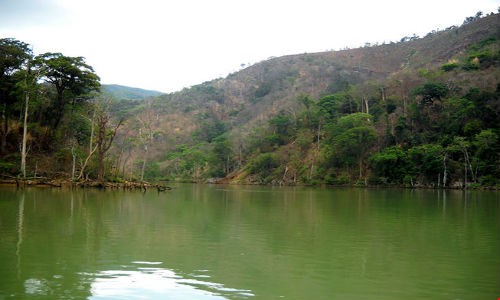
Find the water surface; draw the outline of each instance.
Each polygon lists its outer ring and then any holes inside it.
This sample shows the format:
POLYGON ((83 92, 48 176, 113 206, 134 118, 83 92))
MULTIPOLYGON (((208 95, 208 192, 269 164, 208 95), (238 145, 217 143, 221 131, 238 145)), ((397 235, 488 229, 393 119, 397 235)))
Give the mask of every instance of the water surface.
POLYGON ((500 196, 499 192, 287 188, 189 185, 180 185, 167 193, 82 190, 0 188, 0 299, 309 299, 496 299, 500 297, 500 196))

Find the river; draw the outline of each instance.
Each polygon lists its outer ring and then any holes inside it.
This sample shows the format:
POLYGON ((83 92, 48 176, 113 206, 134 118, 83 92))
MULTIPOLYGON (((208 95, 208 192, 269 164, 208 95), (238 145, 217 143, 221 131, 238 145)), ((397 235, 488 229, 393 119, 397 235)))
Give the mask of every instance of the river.
POLYGON ((18 190, 12 187, 0 187, 0 299, 336 299, 451 299, 498 299, 500 295, 500 192, 379 189, 231 186, 178 184, 169 192, 138 192, 33 188, 18 190))

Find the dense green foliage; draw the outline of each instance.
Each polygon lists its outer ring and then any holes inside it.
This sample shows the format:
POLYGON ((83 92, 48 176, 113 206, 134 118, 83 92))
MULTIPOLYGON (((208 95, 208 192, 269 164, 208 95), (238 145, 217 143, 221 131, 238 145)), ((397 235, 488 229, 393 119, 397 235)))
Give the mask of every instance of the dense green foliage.
MULTIPOLYGON (((300 152, 297 158, 304 164, 311 164, 310 168, 304 168, 296 170, 303 183, 322 182, 336 184, 348 183, 371 184, 396 184, 445 186, 469 184, 496 185, 500 176, 500 142, 498 138, 500 119, 500 85, 493 91, 482 91, 476 88, 471 88, 465 93, 452 93, 443 82, 435 81, 421 83, 411 91, 412 104, 406 116, 402 112, 401 107, 392 108, 390 113, 386 110, 379 110, 377 114, 357 112, 350 113, 348 108, 355 91, 355 86, 349 91, 326 96, 314 101, 310 101, 306 110, 299 115, 296 120, 281 113, 268 121, 269 135, 261 138, 257 148, 262 153, 249 162, 249 171, 267 178, 279 165, 276 161, 286 164, 292 163, 282 155, 293 150, 300 152), (316 147, 320 149, 317 163, 319 167, 310 177, 308 173, 314 162, 310 154, 316 147), (314 131, 322 123, 324 127, 319 139, 314 142, 314 131), (398 121, 391 125, 390 119, 398 121)), ((384 105, 381 98, 371 106, 384 105)), ((276 182, 280 181, 281 173, 275 177, 276 182)))
POLYGON ((96 169, 96 163, 104 165, 104 155, 116 131, 110 130, 111 118, 108 111, 106 101, 97 93, 100 89, 100 80, 93 68, 85 63, 84 57, 71 57, 58 53, 46 53, 34 56, 28 44, 14 39, 0 39, 0 97, 1 143, 0 148, 2 175, 13 176, 19 175, 33 177, 61 177, 79 179, 86 177, 102 177, 104 171, 102 166, 96 169), (24 150, 19 154, 20 144, 24 150), (21 160, 21 171, 18 165, 21 160))
MULTIPOLYGON (((500 176, 500 125, 499 38, 495 35, 465 46, 465 50, 448 57, 448 64, 433 63, 424 67, 400 69, 376 80, 365 80, 359 75, 342 73, 332 76, 332 82, 316 97, 310 94, 297 94, 293 103, 288 101, 286 106, 272 106, 274 112, 257 126, 242 130, 236 122, 245 110, 236 106, 227 117, 218 105, 208 107, 212 94, 207 87, 211 83, 205 83, 182 99, 204 99, 208 109, 203 113, 197 112, 198 125, 193 134, 194 141, 203 142, 207 152, 203 161, 207 166, 191 176, 189 171, 177 172, 172 169, 165 169, 170 177, 197 180, 215 177, 227 182, 281 184, 319 184, 394 185, 456 187, 498 185, 500 176)), ((266 61, 261 68, 269 73, 269 80, 255 85, 247 94, 240 86, 235 92, 249 100, 252 106, 264 106, 267 99, 278 99, 284 95, 289 96, 288 84, 297 84, 297 72, 285 69, 282 73, 286 80, 280 79, 275 70, 266 61)), ((226 103, 231 99, 226 92, 218 92, 217 103, 226 103)), ((189 141, 184 147, 183 153, 199 148, 199 144, 191 148, 189 141)), ((186 113, 196 112, 192 104, 186 113)), ((408 42, 420 42, 416 37, 408 42)), ((308 64, 315 61, 311 58, 307 58, 308 64)))

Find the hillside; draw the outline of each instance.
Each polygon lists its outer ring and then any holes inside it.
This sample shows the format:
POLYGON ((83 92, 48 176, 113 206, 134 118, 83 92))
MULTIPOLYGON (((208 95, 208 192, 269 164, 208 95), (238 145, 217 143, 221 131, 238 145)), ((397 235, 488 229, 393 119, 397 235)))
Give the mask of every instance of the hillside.
POLYGON ((114 98, 118 100, 141 100, 146 98, 159 96, 163 94, 162 92, 155 91, 119 85, 113 84, 108 84, 106 85, 102 85, 101 88, 103 93, 109 95, 114 98))
POLYGON ((166 94, 113 85, 100 88, 99 77, 82 57, 68 57, 60 53, 47 53, 34 57, 28 44, 14 39, 0 39, 0 64, 7 66, 0 70, 3 109, 0 115, 0 173, 7 178, 25 176, 35 178, 71 178, 76 181, 167 180, 256 184, 327 184, 462 187, 500 186, 500 14, 478 15, 466 19, 462 26, 432 32, 423 37, 404 37, 398 42, 345 50, 283 56, 260 62, 222 78, 202 83, 175 93, 166 94), (96 93, 99 89, 112 93, 111 97, 96 93))
MULTIPOLYGON (((336 137, 321 128, 332 130, 339 117, 357 113, 371 113, 376 123, 370 125, 376 133, 376 142, 366 151, 372 155, 389 146, 398 146, 407 150, 420 144, 441 143, 436 138, 418 137, 419 141, 398 137, 396 132, 404 126, 406 135, 417 135, 417 131, 433 131, 436 123, 424 128, 417 127, 417 102, 423 97, 414 91, 430 81, 445 85, 447 97, 464 97, 470 89, 478 88, 483 92, 494 93, 500 77, 498 65, 499 14, 493 14, 457 27, 453 26, 443 31, 432 32, 422 38, 403 38, 400 42, 338 51, 292 55, 270 59, 248 67, 227 77, 200 84, 179 92, 163 95, 134 108, 135 121, 129 122, 121 141, 127 136, 136 134, 140 128, 149 130, 149 139, 141 139, 147 147, 146 153, 139 148, 128 153, 129 165, 123 165, 123 171, 137 172, 137 161, 147 161, 145 176, 197 180, 216 177, 235 182, 307 183, 316 178, 319 182, 332 181, 327 179, 342 177, 349 182, 366 179, 375 173, 368 164, 368 157, 346 164, 330 161, 336 137), (329 120, 319 112, 328 104, 328 97, 339 100, 334 109, 339 112, 329 120), (262 174, 261 170, 251 171, 252 167, 264 154, 269 156, 268 174, 262 174), (313 114, 324 121, 310 120, 310 125, 303 125, 305 113, 313 114), (287 129, 279 137, 280 120, 287 129), (305 138, 299 150, 296 143, 305 138), (321 162, 323 169, 317 167, 321 162)), ((440 118, 434 115, 425 118, 440 118)))

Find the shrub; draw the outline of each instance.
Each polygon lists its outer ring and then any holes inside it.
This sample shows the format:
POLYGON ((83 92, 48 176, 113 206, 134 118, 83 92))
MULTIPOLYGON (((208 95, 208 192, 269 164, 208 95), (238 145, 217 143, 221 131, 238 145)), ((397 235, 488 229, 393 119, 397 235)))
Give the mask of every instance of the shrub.
POLYGON ((3 160, 4 159, 0 159, 0 172, 3 174, 13 174, 16 170, 16 164, 12 162, 8 162, 3 160))
POLYGON ((397 146, 394 146, 383 149, 381 152, 376 153, 371 157, 370 161, 373 168, 375 172, 375 175, 381 179, 383 178, 386 181, 383 183, 391 182, 396 183, 400 183, 405 174, 407 174, 409 168, 407 155, 402 148, 397 146))
POLYGON ((494 186, 499 183, 499 181, 495 176, 491 175, 487 175, 485 176, 481 176, 479 179, 480 184, 483 186, 494 186))
POLYGON ((270 93, 272 88, 272 84, 268 83, 264 83, 260 85, 255 92, 255 98, 261 98, 265 96, 270 93))
POLYGON ((459 67, 460 66, 456 63, 446 63, 448 64, 444 64, 441 68, 441 70, 446 71, 444 72, 449 72, 459 67))
POLYGON ((330 175, 326 175, 324 179, 326 184, 333 185, 345 185, 350 183, 350 178, 348 174, 333 175, 329 174, 330 175))
POLYGON ((259 174, 263 177, 266 177, 270 175, 274 170, 276 168, 280 165, 278 161, 273 154, 267 153, 263 153, 265 154, 261 154, 254 159, 249 165, 249 170, 250 174, 259 174))

